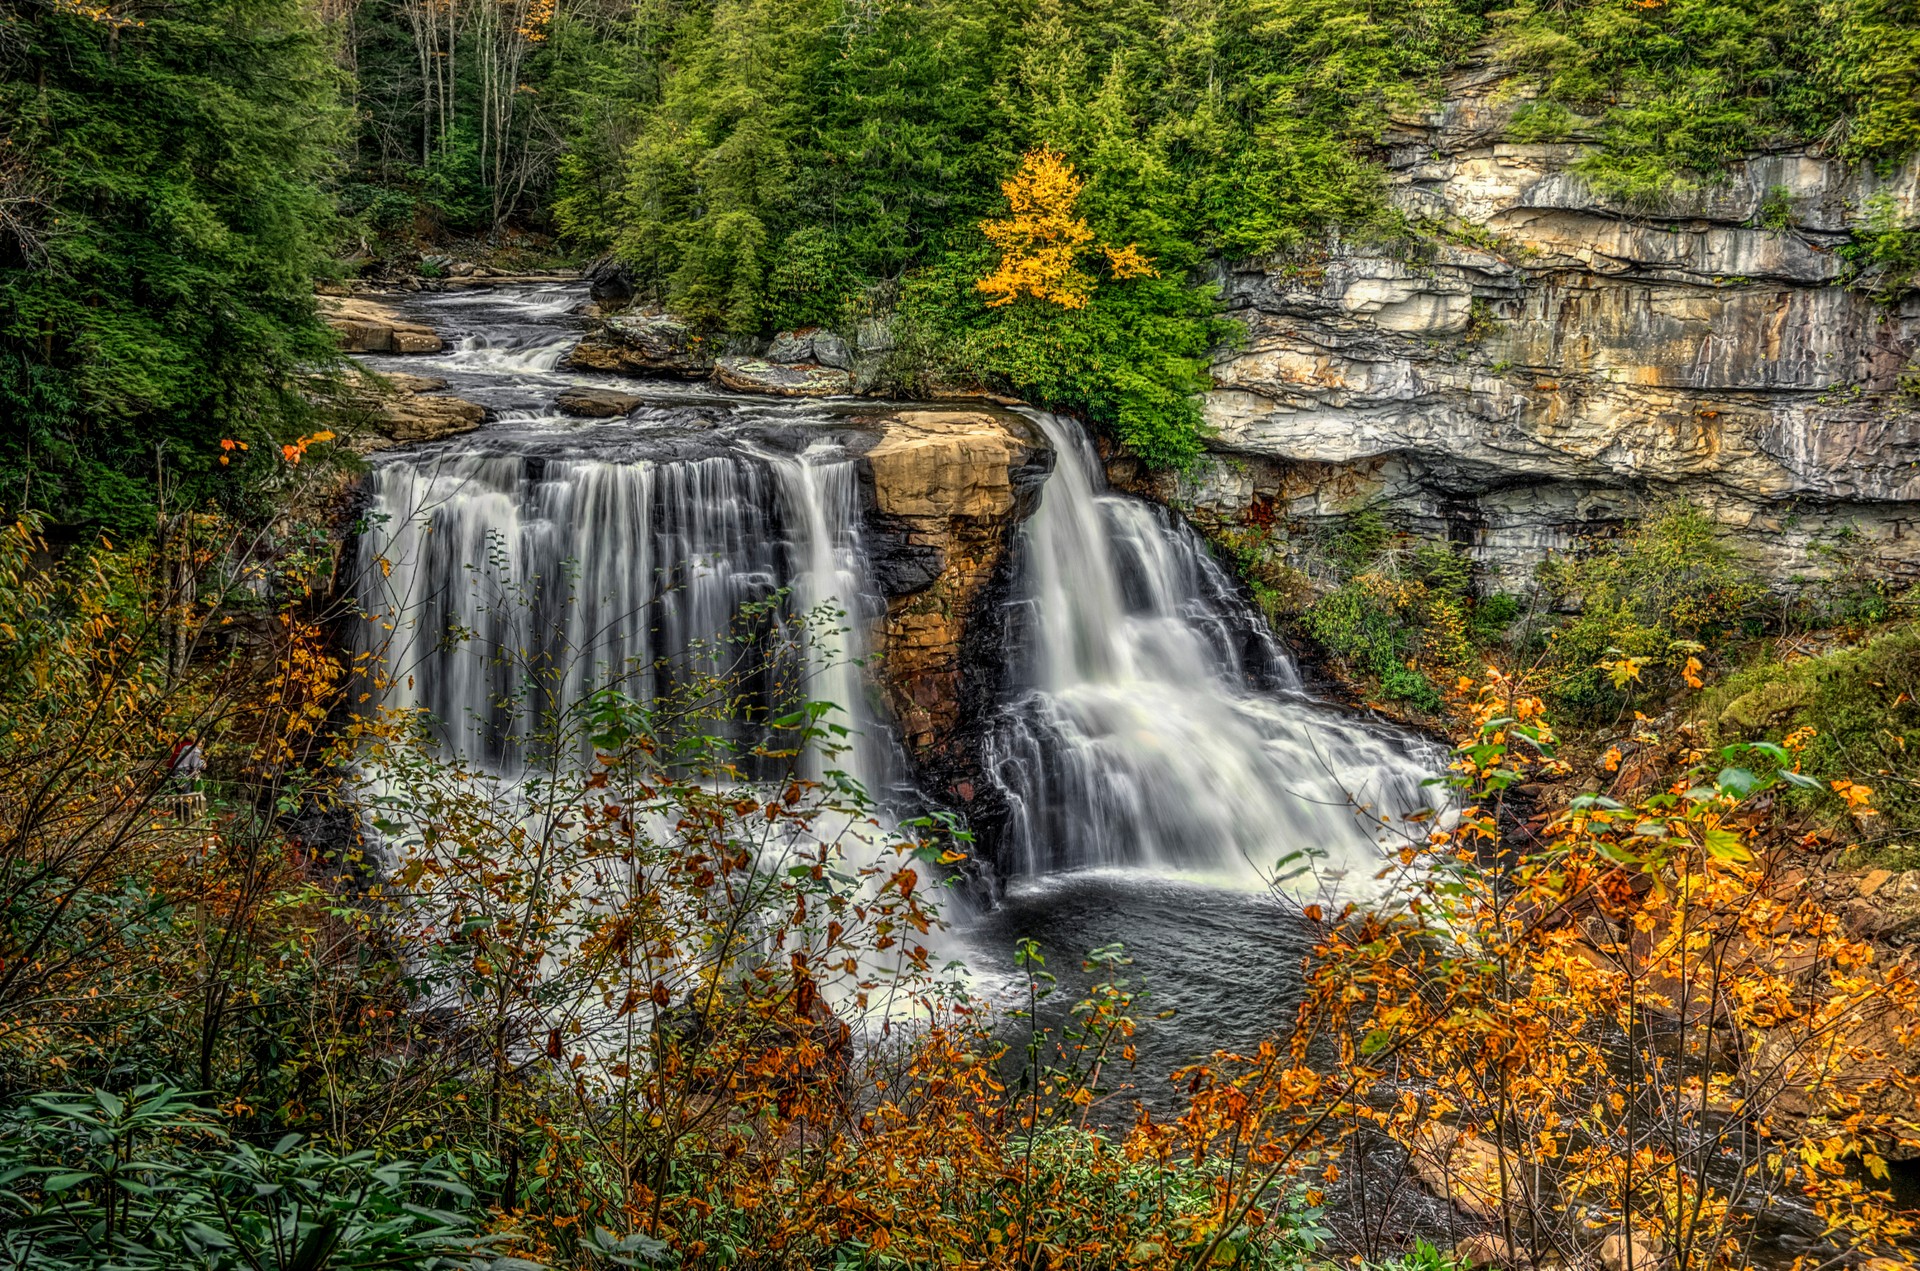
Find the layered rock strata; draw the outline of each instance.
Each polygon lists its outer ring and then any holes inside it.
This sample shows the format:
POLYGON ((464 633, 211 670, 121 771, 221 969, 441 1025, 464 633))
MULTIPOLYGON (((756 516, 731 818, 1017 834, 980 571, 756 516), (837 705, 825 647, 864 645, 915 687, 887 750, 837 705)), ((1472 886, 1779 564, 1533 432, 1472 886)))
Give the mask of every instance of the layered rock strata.
POLYGON ((337 334, 342 352, 353 353, 418 354, 440 352, 444 346, 440 337, 431 327, 406 319, 387 306, 365 297, 321 296, 318 302, 322 318, 337 334))
POLYGON ((1014 533, 1036 505, 1054 456, 1027 421, 1013 413, 988 409, 903 411, 876 421, 874 439, 862 455, 863 481, 871 482, 865 531, 876 582, 887 597, 887 610, 873 641, 879 678, 907 746, 924 769, 961 802, 972 802, 976 786, 975 723, 986 718, 996 686, 980 669, 999 664, 992 650, 1002 637, 996 602, 1007 581, 1014 533))
POLYGON ((1920 159, 1886 176, 1807 151, 1755 156, 1653 215, 1601 199, 1575 171, 1584 146, 1509 144, 1506 130, 1526 91, 1493 68, 1456 75, 1439 110, 1399 125, 1389 139, 1394 201, 1433 235, 1417 250, 1341 243, 1320 260, 1242 262, 1221 274, 1229 306, 1248 328, 1245 343, 1219 357, 1204 412, 1215 433, 1208 458, 1184 478, 1114 475, 1201 515, 1310 528, 1357 506, 1378 505, 1403 526, 1466 544, 1501 588, 1524 586, 1538 560, 1667 497, 1705 509, 1773 579, 1814 578, 1832 567, 1835 547, 1893 572, 1920 568, 1920 402, 1915 395, 1920 296, 1890 304, 1849 286, 1844 248, 1872 211, 1920 224, 1920 159))

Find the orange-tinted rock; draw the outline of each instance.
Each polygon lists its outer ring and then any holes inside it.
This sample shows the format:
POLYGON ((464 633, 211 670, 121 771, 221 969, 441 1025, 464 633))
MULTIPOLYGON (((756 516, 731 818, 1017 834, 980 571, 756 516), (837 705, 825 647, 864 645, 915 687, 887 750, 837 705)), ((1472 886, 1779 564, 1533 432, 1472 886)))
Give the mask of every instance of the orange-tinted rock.
POLYGON ((368 298, 322 296, 319 301, 321 316, 338 335, 341 351, 351 353, 420 354, 438 352, 444 347, 441 338, 428 326, 405 319, 392 309, 368 298))
POLYGON ((363 454, 407 444, 431 441, 475 430, 485 422, 486 410, 478 404, 443 392, 449 386, 445 379, 404 374, 393 374, 367 377, 350 389, 340 403, 339 421, 352 449, 363 454))
POLYGON ((985 591, 1007 557, 1017 526, 1032 506, 1032 496, 1051 465, 1051 455, 1024 419, 1002 411, 957 409, 902 412, 878 421, 879 437, 863 456, 871 472, 880 580, 890 599, 875 642, 880 679, 909 747, 922 759, 950 753, 963 708, 963 647, 985 591))

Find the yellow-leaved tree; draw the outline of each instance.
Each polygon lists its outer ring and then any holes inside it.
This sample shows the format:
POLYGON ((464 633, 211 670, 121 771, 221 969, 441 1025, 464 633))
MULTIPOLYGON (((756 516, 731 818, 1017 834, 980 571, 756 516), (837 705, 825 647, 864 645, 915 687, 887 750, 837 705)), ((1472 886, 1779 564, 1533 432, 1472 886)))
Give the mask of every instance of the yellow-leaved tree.
MULTIPOLYGON (((1017 172, 1001 185, 1011 208, 1010 218, 981 221, 981 230, 1002 253, 998 268, 974 286, 989 297, 988 306, 1006 305, 1025 295, 1070 309, 1085 307, 1097 283, 1094 275, 1082 266, 1082 259, 1094 245, 1095 235, 1084 218, 1076 214, 1076 203, 1085 184, 1062 154, 1045 147, 1026 153, 1017 172)), ((1133 243, 1119 249, 1103 244, 1099 246, 1112 277, 1119 279, 1155 274, 1150 262, 1133 243)))

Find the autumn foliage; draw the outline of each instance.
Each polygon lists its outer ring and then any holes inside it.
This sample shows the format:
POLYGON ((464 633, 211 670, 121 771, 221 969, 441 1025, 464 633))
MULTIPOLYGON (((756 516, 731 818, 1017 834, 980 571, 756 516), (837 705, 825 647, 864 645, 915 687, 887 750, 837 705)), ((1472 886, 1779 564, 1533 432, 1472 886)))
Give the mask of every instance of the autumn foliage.
MULTIPOLYGON (((1092 950, 1093 989, 1047 1028, 1048 952, 1023 943, 1014 956, 1026 999, 989 1008, 943 971, 942 880, 972 849, 960 827, 935 818, 891 828, 830 763, 842 739, 807 705, 747 743, 700 725, 737 696, 735 676, 778 677, 793 651, 748 644, 666 700, 642 703, 614 682, 565 711, 531 711, 569 666, 502 649, 506 708, 531 710, 526 768, 512 779, 447 758, 419 715, 376 707, 389 668, 373 648, 347 659, 329 633, 328 557, 286 524, 267 542, 211 516, 186 516, 150 547, 99 550, 57 569, 29 523, 0 538, 0 706, 11 741, 0 804, 0 1079, 18 1099, 0 1119, 0 1157, 29 1164, 0 1195, 10 1231, 85 1237, 67 1218, 237 1177, 323 1174, 342 1213, 440 1189, 445 1221, 389 1233, 395 1266, 427 1266, 451 1246, 559 1266, 1160 1268, 1300 1266, 1331 1251, 1389 1262, 1406 1244, 1350 1209, 1416 1193, 1445 1202, 1444 1237, 1510 1266, 1567 1266, 1630 1250, 1637 1264, 1706 1269, 1750 1265, 1784 1213, 1798 1214, 1805 1265, 1903 1255, 1915 1228, 1884 1184, 1893 1157, 1913 1151, 1920 988, 1906 962, 1854 937, 1810 881, 1818 860, 1774 825, 1772 793, 1810 782, 1797 771, 1807 736, 1701 752, 1633 802, 1588 794, 1522 823, 1512 792, 1566 776, 1543 705, 1521 681, 1492 670, 1457 690, 1472 729, 1454 755, 1446 808, 1414 819, 1385 896, 1367 908, 1326 898, 1298 915, 1318 933, 1297 1015, 1257 1045, 1181 1069, 1172 1106, 1127 1120, 1114 1101, 1132 1074, 1143 1003, 1123 949, 1092 950), (113 1176, 89 1167, 82 1125, 112 1122, 151 1168, 113 1176), (209 778, 194 790, 169 774, 184 738, 205 746, 209 778)), ((225 1195, 193 1221, 236 1243, 254 1229, 225 1195)), ((164 1265, 169 1254, 124 1236, 128 1265, 164 1265)), ((1856 783, 1840 792, 1855 816, 1871 815, 1873 794, 1856 783)), ((284 463, 288 481, 320 480, 319 465, 284 463)))
POLYGON ((1540 703, 1519 683, 1492 671, 1476 689, 1474 738, 1457 752, 1454 775, 1467 806, 1402 856, 1413 886, 1398 911, 1349 912, 1326 928, 1318 956, 1310 1031, 1340 1038, 1332 1118, 1402 1145, 1419 1176, 1490 1230, 1505 1261, 1535 1266, 1577 1256, 1612 1238, 1651 1266, 1744 1267, 1768 1241, 1769 1212, 1788 1198, 1817 1214, 1810 1267, 1835 1254, 1895 1254, 1916 1228, 1884 1189, 1888 1155, 1920 1145, 1913 1097, 1920 1084, 1905 1057, 1920 1034, 1920 987, 1908 963, 1853 937, 1807 882, 1809 862, 1758 843, 1772 791, 1798 776, 1791 751, 1761 743, 1693 755, 1693 765, 1635 805, 1586 794, 1549 820, 1527 853, 1514 851, 1507 795, 1519 783, 1565 772, 1540 703))
MULTIPOLYGON (((1062 154, 1043 148, 1026 153, 1016 174, 1001 184, 1012 216, 980 222, 981 231, 1002 254, 998 269, 975 284, 977 290, 990 297, 989 306, 1007 305, 1024 296, 1071 309, 1084 308, 1098 281, 1085 267, 1096 237, 1075 207, 1085 184, 1062 154)), ((1151 264, 1132 243, 1117 249, 1102 243, 1098 250, 1106 260, 1109 276, 1118 280, 1155 274, 1151 264)))

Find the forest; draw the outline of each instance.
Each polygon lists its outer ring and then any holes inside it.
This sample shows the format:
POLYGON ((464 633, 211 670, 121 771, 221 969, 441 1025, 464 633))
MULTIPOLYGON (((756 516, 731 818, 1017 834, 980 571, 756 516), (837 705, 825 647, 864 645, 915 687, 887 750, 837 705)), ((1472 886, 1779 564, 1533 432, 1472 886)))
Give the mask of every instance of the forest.
MULTIPOLYGON (((1429 240, 1447 227, 1417 225, 1388 205, 1377 157, 1396 123, 1435 101, 1441 73, 1470 57, 1502 56, 1534 73, 1542 90, 1517 121, 1526 139, 1596 138, 1586 169, 1600 190, 1643 201, 1706 180, 1745 151, 1815 138, 1854 163, 1895 164, 1920 144, 1912 16, 1900 4, 1697 0, 1641 6, 1251 0, 1202 5, 938 4, 300 4, 262 1, 221 7, 9 4, 4 29, 6 316, 0 395, 12 419, 0 484, 16 503, 119 532, 149 523, 156 483, 236 502, 248 492, 214 461, 221 435, 278 445, 306 432, 304 380, 326 349, 310 310, 312 278, 412 271, 443 242, 516 258, 578 260, 615 252, 648 292, 704 329, 735 338, 897 312, 910 351, 896 372, 904 391, 941 377, 988 381, 1034 403, 1077 411, 1155 465, 1179 465, 1195 454, 1209 349, 1233 336, 1210 298, 1209 261, 1282 252, 1309 260, 1327 237, 1429 240), (1080 211, 1098 243, 1134 246, 1151 268, 1092 292, 1083 306, 995 304, 973 287, 995 250, 981 230, 1024 152, 1049 148, 1066 157, 1086 187, 1080 211)), ((1895 225, 1857 245, 1862 257, 1910 273, 1918 248, 1895 225)))
MULTIPOLYGON (((1873 533, 1914 507, 1902 476, 1920 379, 1920 12, 1912 0, 0 0, 0 1268, 1321 1268, 1386 1271, 1893 1271, 1920 1250, 1920 575, 1873 533), (1221 435, 1222 368, 1316 323, 1360 341, 1348 372, 1420 356, 1559 392, 1485 341, 1546 317, 1462 293, 1457 328, 1367 328, 1377 310, 1276 309, 1279 338, 1236 278, 1305 295, 1360 257, 1421 280, 1604 274, 1403 197, 1410 167, 1458 110, 1461 84, 1501 85, 1487 152, 1565 164, 1582 212, 1662 235, 1733 233, 1798 246, 1809 276, 1663 262, 1648 283, 1839 298, 1785 334, 1763 377, 1687 399, 1692 380, 1629 369, 1609 382, 1673 392, 1691 458, 1525 561, 1523 582, 1439 517, 1349 495, 1344 469, 1311 457, 1272 485, 1221 435), (829 502, 890 497, 874 457, 895 441, 785 442, 804 400, 759 435, 725 433, 739 396, 677 382, 621 421, 661 411, 692 458, 619 461, 508 432, 498 408, 463 442, 363 444, 369 401, 480 379, 560 388, 568 366, 489 346, 459 284, 500 279, 521 330, 546 292, 570 288, 563 323, 667 317, 695 346, 754 360, 791 336, 877 349, 861 392, 887 406, 970 412, 954 511, 933 479, 910 515, 829 502), (1192 963, 1262 1007, 1232 1022, 1177 1008, 1184 987, 1125 933, 972 946, 1046 884, 997 846, 1021 802, 974 800, 1021 737, 1107 782, 1041 786, 1132 869, 1130 835, 1209 801, 1235 826, 1328 777, 1335 744, 1367 756, 1381 787, 1342 790, 1338 834, 1390 842, 1361 867, 1322 873, 1340 843, 1274 838, 1250 858, 1226 931, 1195 916, 1192 963), (580 517, 691 597, 703 572, 774 577, 672 652, 594 664, 624 618, 577 617, 608 586, 592 535, 544 575, 527 564, 541 532, 580 517), (1810 466, 1875 465, 1837 495, 1807 476, 1778 509, 1738 502, 1702 455, 1762 449, 1730 422, 1764 392, 1845 437, 1810 466), (428 368, 439 386, 392 390, 410 377, 345 350, 330 299, 374 297, 409 316, 470 322, 428 368), (1113 777, 1126 746, 1043 714, 1090 688, 1137 697, 1116 733, 1215 765, 1183 790, 1113 777), (862 748, 893 726, 847 697, 983 714, 986 755, 912 752, 892 768, 862 748), (1713 212, 1760 157, 1814 165, 1876 192, 1839 212, 1782 183, 1746 216, 1713 212), (950 644, 961 688, 871 687, 908 659, 861 642, 915 620, 950 644), (605 468, 700 469, 703 485, 589 521, 605 468), (1814 382, 1781 342, 1859 327, 1868 352, 1814 382), (710 559, 686 544, 713 509, 765 506, 710 559), (400 473, 432 490, 416 542, 388 515, 400 473), (1111 640, 1098 675, 1052 684, 1045 657, 1111 640), (1109 588, 1113 611, 1050 628, 1060 598, 1109 588), (820 589, 855 577, 870 593, 926 565, 933 589, 873 597, 820 589), (1215 761, 1243 735, 1287 780, 1215 761), (436 716, 435 692, 468 691, 472 719, 436 716), (1763 541, 1808 536, 1791 572, 1763 541), (1230 516, 1194 492, 1245 485, 1230 516)), ((1174 928, 1187 877, 1139 872, 1174 928)), ((668 585, 646 602, 649 639, 683 619, 668 585)))

